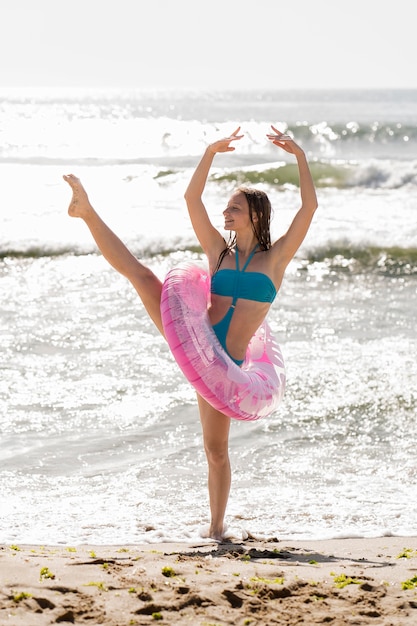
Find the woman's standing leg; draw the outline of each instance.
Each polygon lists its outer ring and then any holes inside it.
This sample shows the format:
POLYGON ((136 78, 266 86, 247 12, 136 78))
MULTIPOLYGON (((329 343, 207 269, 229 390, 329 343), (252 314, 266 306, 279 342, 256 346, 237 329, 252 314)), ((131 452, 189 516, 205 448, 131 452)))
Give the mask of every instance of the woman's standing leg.
POLYGON ((211 518, 209 537, 221 541, 224 535, 224 520, 231 484, 231 472, 228 449, 230 425, 230 418, 219 412, 198 395, 198 401, 203 433, 204 446, 208 463, 208 483, 211 518))
POLYGON ((69 216, 82 218, 88 227, 99 249, 105 258, 116 270, 127 278, 135 288, 151 318, 162 334, 164 335, 160 310, 160 305, 162 285, 161 281, 156 277, 154 273, 136 259, 122 242, 103 221, 91 205, 86 192, 79 179, 72 175, 68 175, 63 178, 72 187, 73 195, 68 210, 69 216))

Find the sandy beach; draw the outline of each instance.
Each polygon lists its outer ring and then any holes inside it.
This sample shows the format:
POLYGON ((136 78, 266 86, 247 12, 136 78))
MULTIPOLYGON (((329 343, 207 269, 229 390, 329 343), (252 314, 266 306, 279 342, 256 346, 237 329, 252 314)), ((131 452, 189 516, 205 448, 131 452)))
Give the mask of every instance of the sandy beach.
POLYGON ((248 539, 244 542, 189 544, 185 543, 114 546, 52 546, 2 545, 0 551, 0 625, 37 626, 59 623, 123 626, 137 626, 159 622, 174 625, 217 626, 229 624, 236 626, 311 624, 401 626, 417 624, 417 538, 403 537, 314 541, 288 541, 248 539))

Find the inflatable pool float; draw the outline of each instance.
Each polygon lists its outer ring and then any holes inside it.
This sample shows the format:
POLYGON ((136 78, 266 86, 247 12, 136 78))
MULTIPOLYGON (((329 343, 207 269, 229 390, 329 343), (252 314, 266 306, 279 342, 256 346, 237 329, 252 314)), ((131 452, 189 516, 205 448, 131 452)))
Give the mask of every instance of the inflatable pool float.
POLYGON ((161 311, 164 330, 168 344, 177 363, 188 380, 200 395, 216 409, 232 418, 242 420, 256 420, 269 415, 274 411, 282 399, 285 389, 286 376, 282 354, 266 320, 261 324, 249 343, 243 365, 239 367, 225 352, 219 342, 211 326, 208 315, 208 309, 210 302, 210 277, 206 271, 195 264, 184 263, 168 272, 163 285, 161 300, 161 311))

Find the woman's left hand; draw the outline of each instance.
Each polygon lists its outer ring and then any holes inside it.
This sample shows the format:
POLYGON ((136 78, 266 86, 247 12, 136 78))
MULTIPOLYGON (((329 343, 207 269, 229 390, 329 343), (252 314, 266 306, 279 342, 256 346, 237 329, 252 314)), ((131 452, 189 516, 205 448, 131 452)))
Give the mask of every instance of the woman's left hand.
POLYGON ((289 135, 283 133, 271 125, 273 132, 266 135, 268 139, 275 145, 281 148, 289 153, 295 154, 299 154, 303 152, 303 151, 289 135))

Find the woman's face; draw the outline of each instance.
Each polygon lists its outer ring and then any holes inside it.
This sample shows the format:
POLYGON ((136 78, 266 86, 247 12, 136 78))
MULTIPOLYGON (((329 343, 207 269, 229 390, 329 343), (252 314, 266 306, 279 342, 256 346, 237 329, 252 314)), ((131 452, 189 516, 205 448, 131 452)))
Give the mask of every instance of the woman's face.
POLYGON ((223 213, 225 220, 224 229, 236 231, 247 227, 251 228, 251 223, 249 215, 249 206, 245 194, 240 191, 235 191, 230 198, 227 206, 223 213))

